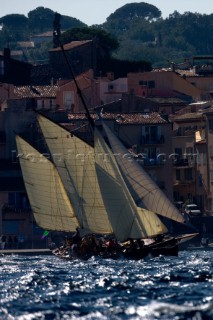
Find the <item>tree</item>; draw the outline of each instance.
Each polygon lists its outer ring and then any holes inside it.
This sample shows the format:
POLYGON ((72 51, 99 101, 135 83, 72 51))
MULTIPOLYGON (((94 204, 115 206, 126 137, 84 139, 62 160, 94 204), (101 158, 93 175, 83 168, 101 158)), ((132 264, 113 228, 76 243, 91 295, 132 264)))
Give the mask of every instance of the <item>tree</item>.
POLYGON ((30 29, 35 31, 38 32, 43 32, 47 31, 52 30, 53 26, 54 15, 54 11, 53 11, 50 9, 42 7, 37 7, 36 9, 29 12, 28 15, 29 21, 29 25, 30 29))
POLYGON ((13 41, 12 42, 26 39, 28 30, 28 19, 26 16, 19 14, 10 14, 0 18, 0 24, 2 24, 3 25, 2 32, 4 34, 3 38, 8 39, 5 41, 9 42, 13 41))
POLYGON ((10 14, 5 16, 4 15, 1 19, 0 17, 0 24, 2 24, 8 27, 9 28, 14 29, 18 28, 19 29, 23 29, 27 27, 28 27, 28 18, 25 16, 21 14, 10 14))
POLYGON ((161 16, 161 11, 156 7, 152 5, 147 3, 142 2, 140 3, 130 3, 125 5, 118 9, 107 18, 107 23, 111 20, 115 20, 117 19, 125 21, 126 20, 141 19, 145 19, 149 21, 160 18, 161 16))
MULTIPOLYGON (((43 32, 52 30, 55 12, 50 9, 42 7, 38 7, 34 10, 33 10, 28 13, 29 21, 29 25, 32 31, 33 29, 35 34, 35 32, 43 32)), ((78 27, 87 26, 79 20, 75 18, 70 17, 61 15, 61 26, 62 30, 65 30, 72 27, 78 27)))
POLYGON ((62 44, 64 44, 68 43, 72 41, 87 40, 95 40, 98 45, 104 49, 106 54, 109 54, 114 50, 118 49, 119 46, 118 42, 112 35, 101 29, 93 26, 94 27, 73 28, 67 31, 62 34, 61 39, 62 44))
POLYGON ((64 30, 65 30, 76 27, 86 27, 87 25, 79 20, 73 17, 65 16, 66 15, 61 15, 61 29, 64 30))

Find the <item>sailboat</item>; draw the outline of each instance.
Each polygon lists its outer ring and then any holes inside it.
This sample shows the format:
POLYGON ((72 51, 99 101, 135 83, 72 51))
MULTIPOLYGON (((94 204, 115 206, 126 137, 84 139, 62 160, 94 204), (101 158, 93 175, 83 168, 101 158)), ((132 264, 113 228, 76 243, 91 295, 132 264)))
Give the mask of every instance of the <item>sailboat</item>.
MULTIPOLYGON (((84 234, 112 234, 119 242, 124 242, 130 239, 149 239, 167 233, 167 228, 153 211, 148 208, 138 207, 127 185, 121 166, 96 127, 94 130, 94 147, 69 132, 64 128, 38 113, 38 122, 51 155, 51 161, 42 155, 24 140, 17 135, 16 140, 24 181, 34 216, 38 225, 44 229, 57 231, 74 232, 78 226, 84 234)), ((169 238, 159 244, 150 246, 152 252, 177 255, 177 243, 169 238)), ((172 218, 177 221, 181 220, 180 214, 173 214, 172 218)), ((104 124, 105 131, 110 135, 104 124)))
MULTIPOLYGON (((24 181, 36 222, 44 229, 68 231, 72 231, 76 225, 87 234, 91 233, 100 234, 113 234, 118 241, 124 242, 130 239, 146 239, 164 235, 168 230, 157 214, 162 215, 184 224, 182 215, 169 203, 166 197, 152 182, 146 173, 133 162, 132 167, 126 161, 115 158, 114 149, 122 154, 124 150, 107 127, 103 126, 112 148, 110 148, 96 127, 85 102, 62 44, 60 44, 61 49, 80 98, 84 106, 88 120, 93 130, 94 140, 94 148, 84 141, 48 119, 42 115, 38 115, 38 122, 51 155, 51 161, 46 159, 40 163, 29 160, 28 152, 34 152, 37 158, 44 160, 37 150, 31 149, 34 148, 18 136, 16 139, 18 150, 22 155, 20 160, 24 181), (71 220, 68 225, 63 226, 69 214, 71 220), (56 200, 59 194, 66 204, 62 201, 56 200), (51 224, 55 217, 57 223, 51 224), (42 175, 47 171, 48 175, 42 175), (47 200, 46 206, 44 195, 47 200), (47 228, 48 224, 52 226, 47 228), (53 208, 51 205, 53 200, 53 208)), ((169 252, 177 255, 177 239, 170 238, 151 245, 151 250, 159 250, 165 254, 169 252)), ((179 238, 186 238, 194 236, 190 235, 179 238)), ((55 33, 61 43, 56 29, 55 33)))

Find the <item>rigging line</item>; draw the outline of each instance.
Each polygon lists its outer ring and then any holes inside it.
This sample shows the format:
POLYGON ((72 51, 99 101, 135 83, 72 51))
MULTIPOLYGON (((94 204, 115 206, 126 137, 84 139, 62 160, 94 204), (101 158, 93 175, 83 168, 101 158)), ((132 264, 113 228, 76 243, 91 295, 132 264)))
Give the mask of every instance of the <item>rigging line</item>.
POLYGON ((77 92, 78 95, 82 102, 86 112, 87 117, 92 128, 94 128, 95 124, 94 121, 91 116, 88 108, 84 98, 82 94, 79 86, 76 79, 71 65, 70 64, 65 51, 63 45, 60 40, 59 37, 59 35, 55 29, 54 34, 57 36, 59 44, 66 62, 68 66, 69 71, 71 75, 76 86, 77 92))
MULTIPOLYGON (((57 213, 59 212, 59 216, 61 225, 64 230, 63 217, 63 213, 61 211, 60 204, 59 206, 60 200, 60 196, 62 200, 63 196, 61 192, 61 190, 57 183, 57 180, 55 174, 53 176, 54 180, 53 181, 54 185, 53 188, 55 185, 55 189, 57 189, 57 195, 59 195, 59 198, 58 196, 56 200, 57 202, 57 213), (58 185, 58 190, 57 188, 58 185)), ((57 171, 57 169, 55 165, 53 164, 54 171, 57 171)), ((52 200, 51 202, 51 208, 52 206, 52 200)), ((58 213, 57 215, 56 213, 56 217, 58 217, 58 213)), ((57 223, 58 225, 58 220, 57 223)))

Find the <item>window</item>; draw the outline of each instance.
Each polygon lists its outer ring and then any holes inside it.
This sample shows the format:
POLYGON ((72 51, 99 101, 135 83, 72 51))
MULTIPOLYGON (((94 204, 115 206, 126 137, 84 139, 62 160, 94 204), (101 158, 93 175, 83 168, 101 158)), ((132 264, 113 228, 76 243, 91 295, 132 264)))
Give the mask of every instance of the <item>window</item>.
POLYGON ((155 143, 159 142, 161 135, 161 127, 159 126, 145 126, 145 129, 143 126, 142 131, 142 135, 144 136, 145 142, 146 143, 155 143))
POLYGON ((181 158, 182 154, 182 149, 180 148, 175 148, 175 154, 179 155, 181 158))
POLYGON ((210 157, 213 157, 213 147, 211 146, 209 146, 209 153, 210 157))
POLYGON ((143 86, 147 86, 147 81, 141 80, 139 81, 139 85, 143 86))
POLYGON ((175 148, 174 157, 173 158, 176 163, 180 161, 182 158, 182 149, 180 148, 175 148))
POLYGON ((29 208, 29 201, 26 194, 22 192, 9 192, 8 195, 8 205, 12 207, 21 208, 29 208))
POLYGON ((199 187, 203 187, 203 181, 202 174, 199 174, 198 181, 198 183, 199 187))
POLYGON ((10 192, 8 195, 8 202, 9 206, 14 206, 16 202, 16 193, 14 192, 10 192))
POLYGON ((184 170, 184 174, 185 180, 192 180, 193 179, 192 172, 192 168, 188 168, 184 170))
POLYGON ((213 183, 213 170, 210 170, 210 182, 213 183))
POLYGON ((72 105, 73 105, 74 102, 73 93, 72 91, 64 91, 64 107, 69 110, 70 110, 72 105))
POLYGON ((0 75, 4 75, 4 61, 0 61, 0 75))
POLYGON ((151 80, 152 81, 148 81, 148 87, 151 88, 155 88, 155 81, 151 80))
POLYGON ((206 165, 207 161, 206 153, 203 153, 203 165, 206 165))
POLYGON ((193 197, 192 193, 188 193, 187 195, 187 199, 191 201, 192 202, 193 201, 193 197))
POLYGON ((149 148, 148 151, 148 155, 149 159, 156 159, 157 155, 157 151, 156 148, 149 148))
POLYGON ((209 131, 213 131, 213 119, 210 119, 209 122, 209 131))
POLYGON ((176 180, 179 181, 180 181, 180 170, 178 170, 180 169, 176 170, 176 180))
POLYGON ((191 147, 186 147, 185 158, 192 160, 193 160, 194 156, 193 148, 191 147))

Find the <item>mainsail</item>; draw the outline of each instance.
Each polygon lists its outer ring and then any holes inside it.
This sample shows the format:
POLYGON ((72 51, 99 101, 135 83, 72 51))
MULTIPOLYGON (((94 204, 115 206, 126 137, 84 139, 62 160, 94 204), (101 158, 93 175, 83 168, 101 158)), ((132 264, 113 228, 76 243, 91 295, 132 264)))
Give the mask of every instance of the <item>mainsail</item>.
POLYGON ((105 207, 112 225, 115 236, 118 240, 123 241, 129 238, 145 238, 160 234, 167 232, 166 228, 159 219, 156 214, 145 209, 137 207, 123 179, 116 162, 115 158, 105 141, 96 128, 95 127, 94 132, 95 158, 96 170, 101 191, 104 201, 105 207))
POLYGON ((89 232, 103 234, 108 234, 113 233, 112 227, 105 209, 97 177, 95 168, 94 149, 76 136, 71 136, 69 131, 41 115, 38 115, 38 121, 51 154, 54 163, 58 170, 75 211, 77 217, 80 223, 81 227, 89 232))
POLYGON ((123 174, 134 191, 135 195, 136 195, 135 200, 137 204, 138 201, 142 201, 142 205, 149 210, 163 216, 173 220, 177 222, 184 223, 184 218, 178 210, 172 203, 155 183, 142 167, 136 162, 126 148, 122 144, 119 140, 103 122, 103 126, 112 149, 114 154, 116 154, 116 160, 123 174))
POLYGON ((44 229, 58 231, 73 232, 79 225, 74 213, 73 209, 59 175, 54 165, 46 158, 19 136, 16 136, 16 142, 24 181, 33 214, 35 218, 37 225, 44 229))

